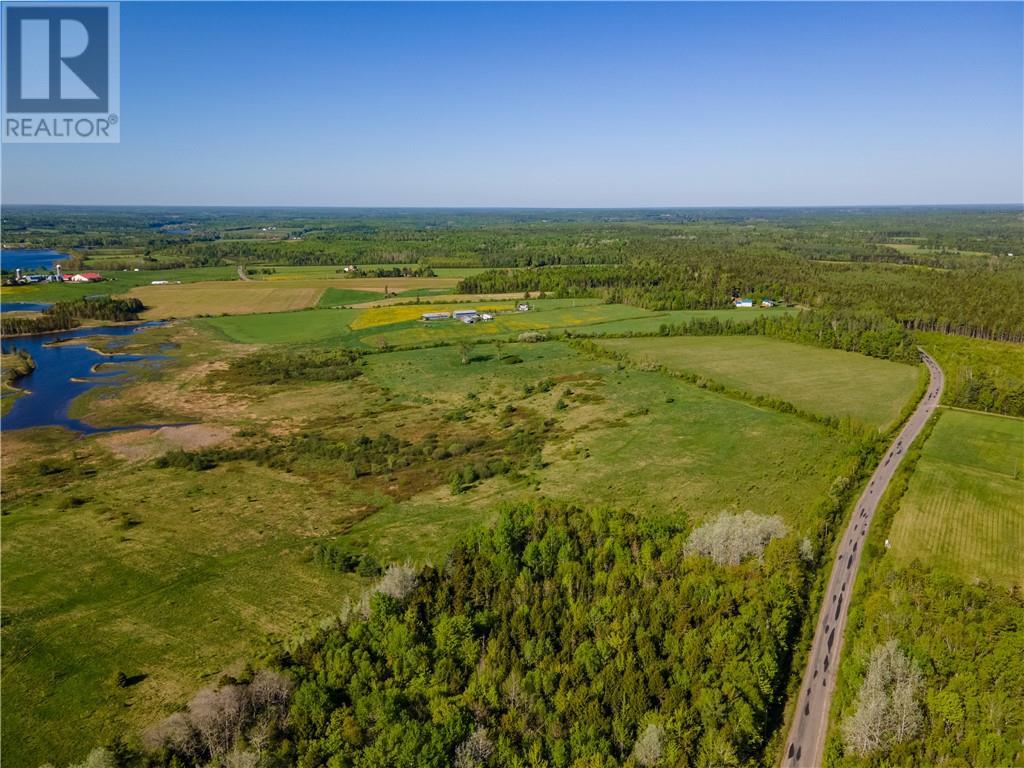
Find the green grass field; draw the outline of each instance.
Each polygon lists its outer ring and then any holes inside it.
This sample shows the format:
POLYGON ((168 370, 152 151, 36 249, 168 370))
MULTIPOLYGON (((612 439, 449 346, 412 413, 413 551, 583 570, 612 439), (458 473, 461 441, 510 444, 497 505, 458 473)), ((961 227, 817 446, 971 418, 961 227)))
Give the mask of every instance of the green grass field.
POLYGON ((862 423, 883 429, 891 426, 916 390, 922 373, 920 368, 867 357, 855 353, 811 347, 763 337, 730 336, 607 339, 599 342, 608 349, 626 353, 636 362, 650 362, 708 377, 729 387, 784 400, 813 413, 827 416, 852 418, 862 423))
POLYGON ((966 579, 985 578, 1003 585, 1024 587, 1024 420, 965 411, 944 410, 922 450, 922 454, 894 520, 890 535, 893 556, 905 562, 917 558, 934 567, 943 568, 966 579))
POLYGON ((663 374, 619 368, 614 362, 588 359, 561 342, 503 345, 502 354, 519 356, 524 362, 513 366, 499 362, 496 349, 487 344, 474 347, 474 363, 462 365, 458 351, 451 348, 424 349, 370 356, 365 375, 408 404, 421 403, 425 394, 454 406, 484 401, 499 403, 519 394, 524 386, 548 378, 556 382, 550 392, 534 395, 525 402, 545 413, 558 416, 565 436, 545 450, 546 467, 537 477, 539 493, 568 499, 582 498, 676 519, 682 514, 697 519, 725 510, 779 514, 798 525, 805 525, 815 496, 823 493, 839 459, 836 442, 822 428, 796 418, 705 391, 663 374), (560 398, 568 405, 563 411, 554 407, 560 398))
MULTIPOLYGON (((579 334, 655 333, 664 323, 682 323, 694 318, 732 319, 737 322, 746 322, 760 315, 762 311, 714 310, 698 311, 654 312, 625 305, 606 305, 595 299, 531 299, 531 312, 502 314, 490 322, 468 325, 453 320, 427 323, 418 319, 424 312, 490 306, 514 308, 516 301, 482 300, 473 304, 434 304, 398 305, 360 310, 341 310, 324 308, 352 302, 353 292, 342 289, 335 295, 329 287, 324 293, 318 310, 244 315, 200 319, 197 323, 216 330, 228 339, 244 343, 331 343, 359 349, 375 349, 382 340, 395 347, 515 337, 524 330, 559 331, 567 329, 579 334)), ((764 310, 768 312, 783 312, 787 310, 764 310)))
POLYGON ((248 344, 302 344, 335 341, 350 335, 349 325, 359 314, 361 310, 345 309, 315 309, 302 311, 244 315, 197 319, 192 321, 198 326, 215 330, 228 340, 248 344))
MULTIPOLYGON (((467 325, 454 320, 432 323, 401 318, 416 317, 440 307, 449 310, 464 306, 423 304, 365 309, 321 309, 198 319, 196 324, 214 329, 230 340, 245 343, 330 343, 354 348, 373 349, 381 338, 396 347, 515 335, 525 330, 542 330, 591 325, 601 321, 644 315, 646 311, 620 305, 603 305, 594 300, 578 300, 574 308, 572 300, 545 299, 532 301, 536 311, 499 316, 492 322, 467 325)), ((501 305, 513 307, 512 301, 501 305)), ((479 302, 481 306, 496 302, 479 302)))
POLYGON ((319 300, 318 307, 325 308, 331 308, 360 303, 378 300, 384 298, 384 294, 369 291, 353 290, 331 287, 325 289, 319 300))

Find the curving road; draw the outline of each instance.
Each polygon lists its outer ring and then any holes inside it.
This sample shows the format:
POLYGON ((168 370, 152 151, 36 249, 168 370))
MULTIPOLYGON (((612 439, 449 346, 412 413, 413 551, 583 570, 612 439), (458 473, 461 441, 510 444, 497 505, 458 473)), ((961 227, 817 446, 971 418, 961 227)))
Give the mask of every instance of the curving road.
POLYGON ((943 372, 935 361, 921 349, 922 359, 930 369, 930 382, 926 393, 873 474, 867 487, 861 496, 841 541, 821 609, 797 704, 785 745, 782 763, 783 768, 817 768, 822 765, 829 713, 848 614, 850 593, 856 578, 866 533, 879 502, 909 446, 917 436, 938 404, 944 384, 943 372))

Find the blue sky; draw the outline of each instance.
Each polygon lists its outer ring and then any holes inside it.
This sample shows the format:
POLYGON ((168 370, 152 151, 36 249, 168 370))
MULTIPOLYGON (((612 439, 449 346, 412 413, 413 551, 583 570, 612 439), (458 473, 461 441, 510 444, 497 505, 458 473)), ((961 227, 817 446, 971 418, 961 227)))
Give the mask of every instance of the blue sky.
POLYGON ((125 3, 121 4, 121 143, 117 145, 3 145, 2 192, 6 203, 468 206, 660 206, 1020 203, 1024 194, 1024 3, 434 4, 125 3))

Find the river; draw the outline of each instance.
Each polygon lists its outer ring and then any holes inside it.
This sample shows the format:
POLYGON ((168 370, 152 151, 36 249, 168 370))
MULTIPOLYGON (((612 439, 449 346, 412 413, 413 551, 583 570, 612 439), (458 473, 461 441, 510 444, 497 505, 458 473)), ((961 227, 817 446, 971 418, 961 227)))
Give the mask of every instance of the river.
POLYGON ((161 323, 145 323, 140 325, 86 327, 52 333, 6 338, 3 342, 4 353, 19 349, 28 352, 36 363, 35 370, 15 382, 15 386, 28 392, 16 399, 10 411, 2 420, 3 431, 41 426, 61 426, 86 434, 138 428, 156 428, 169 425, 149 425, 113 427, 95 427, 68 415, 69 406, 75 398, 95 387, 117 385, 118 380, 106 381, 127 374, 131 367, 126 364, 166 359, 163 355, 102 354, 86 346, 84 340, 90 337, 128 336, 140 330, 161 323), (83 339, 78 343, 53 343, 72 339, 83 339), (92 370, 97 365, 101 365, 101 370, 92 370))
POLYGON ((53 304, 41 302, 0 302, 0 314, 11 312, 42 312, 53 304))

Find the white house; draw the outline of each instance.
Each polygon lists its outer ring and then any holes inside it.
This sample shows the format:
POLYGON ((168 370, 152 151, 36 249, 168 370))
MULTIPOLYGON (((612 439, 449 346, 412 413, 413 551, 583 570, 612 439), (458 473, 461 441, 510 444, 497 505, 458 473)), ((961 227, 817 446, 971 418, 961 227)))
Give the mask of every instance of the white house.
POLYGON ((516 308, 518 312, 522 312, 529 311, 530 307, 528 303, 519 303, 516 308))
POLYGON ((749 298, 736 298, 733 303, 736 308, 753 308, 753 300, 749 298))
POLYGON ((776 306, 776 301, 769 299, 761 299, 761 307, 770 308, 776 306))

